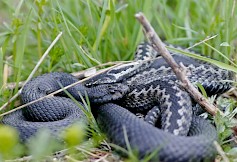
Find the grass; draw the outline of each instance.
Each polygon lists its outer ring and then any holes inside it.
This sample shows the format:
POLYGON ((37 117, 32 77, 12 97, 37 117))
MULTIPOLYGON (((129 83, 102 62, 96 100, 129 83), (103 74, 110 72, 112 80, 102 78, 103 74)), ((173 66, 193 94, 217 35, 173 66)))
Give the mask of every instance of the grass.
MULTIPOLYGON (((62 36, 36 71, 35 76, 45 73, 54 71, 75 72, 80 71, 107 62, 114 61, 131 60, 133 56, 137 44, 145 39, 143 35, 141 27, 134 17, 135 13, 141 11, 146 15, 162 39, 169 43, 186 47, 194 46, 193 50, 220 61, 218 62, 210 60, 215 64, 227 69, 231 69, 236 72, 236 61, 237 26, 236 22, 237 16, 236 0, 216 1, 175 0, 162 0, 158 1, 154 0, 146 1, 148 0, 117 0, 69 0, 65 1, 53 0, 37 0, 28 2, 23 0, 2 0, 0 3, 1 22, 0 29, 0 106, 7 102, 12 96, 18 92, 19 86, 19 82, 26 80, 42 56, 45 51, 59 33, 62 32, 62 36), (5 87, 12 82, 16 83, 15 88, 11 89, 5 87), (211 39, 207 38, 215 37, 211 39)), ((236 102, 228 100, 229 106, 231 107, 226 115, 227 119, 221 118, 215 122, 220 124, 219 132, 221 137, 220 143, 231 160, 237 157, 232 156, 236 152, 236 148, 232 147, 224 142, 229 130, 226 124, 229 116, 234 110, 236 102)), ((26 152, 17 151, 15 156, 13 152, 8 158, 18 157, 23 154, 31 154, 24 149, 26 152)), ((8 109, 11 109, 19 105, 19 100, 16 100, 9 105, 8 109)), ((18 151, 21 147, 25 147, 18 144, 14 145, 18 151)))

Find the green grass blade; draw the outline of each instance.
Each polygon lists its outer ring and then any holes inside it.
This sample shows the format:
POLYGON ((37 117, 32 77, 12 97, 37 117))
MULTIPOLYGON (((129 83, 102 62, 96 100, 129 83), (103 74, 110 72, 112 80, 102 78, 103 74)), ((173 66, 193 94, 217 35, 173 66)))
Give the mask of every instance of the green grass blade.
POLYGON ((0 51, 0 92, 3 86, 3 65, 4 67, 3 58, 3 51, 1 46, 0 51))
MULTIPOLYGON (((15 64, 14 62, 16 69, 17 67, 17 73, 16 82, 18 83, 21 79, 22 68, 24 56, 26 45, 27 36, 29 31, 31 16, 32 13, 31 10, 27 16, 25 24, 23 25, 23 29, 22 34, 18 37, 17 41, 16 52, 15 64)), ((15 87, 18 88, 18 86, 15 87)))
POLYGON ((237 68, 235 67, 222 62, 209 58, 199 55, 189 52, 175 48, 169 47, 167 46, 168 49, 174 52, 181 53, 187 56, 197 59, 208 62, 209 63, 213 64, 219 67, 227 70, 232 71, 236 73, 237 73, 237 68))

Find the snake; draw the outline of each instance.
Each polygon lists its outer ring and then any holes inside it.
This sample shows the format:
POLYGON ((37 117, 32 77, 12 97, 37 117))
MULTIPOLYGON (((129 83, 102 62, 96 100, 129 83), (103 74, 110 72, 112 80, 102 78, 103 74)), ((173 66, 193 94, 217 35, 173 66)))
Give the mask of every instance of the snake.
MULTIPOLYGON (((36 132, 43 128, 48 128, 53 135, 57 136, 59 132, 75 122, 80 121, 88 122, 81 108, 86 106, 82 104, 82 98, 87 96, 91 103, 91 109, 99 126, 111 142, 126 149, 129 147, 137 152, 139 159, 152 155, 152 161, 158 160, 167 162, 176 161, 192 161, 213 160, 216 154, 216 150, 213 143, 217 138, 217 133, 215 127, 208 120, 198 116, 199 110, 195 109, 195 103, 190 96, 181 86, 176 76, 173 72, 171 68, 160 55, 159 51, 156 51, 150 43, 145 42, 140 44, 136 49, 134 61, 118 66, 64 90, 50 97, 44 97, 51 93, 75 83, 78 81, 75 77, 67 73, 57 72, 45 74, 34 78, 25 85, 22 90, 21 97, 23 103, 28 103, 43 97, 45 98, 36 102, 21 110, 16 111, 3 117, 1 123, 15 127, 20 132, 20 138, 24 141, 35 135, 36 132), (140 113, 145 114, 143 119, 137 118, 136 113, 140 113), (78 101, 74 102, 68 94, 78 101)), ((214 95, 218 95, 226 91, 232 87, 231 82, 225 82, 222 80, 233 80, 233 72, 218 67, 209 63, 185 56, 179 53, 171 52, 172 56, 178 64, 182 63, 188 70, 187 76, 194 86, 201 84, 209 96, 214 95)))

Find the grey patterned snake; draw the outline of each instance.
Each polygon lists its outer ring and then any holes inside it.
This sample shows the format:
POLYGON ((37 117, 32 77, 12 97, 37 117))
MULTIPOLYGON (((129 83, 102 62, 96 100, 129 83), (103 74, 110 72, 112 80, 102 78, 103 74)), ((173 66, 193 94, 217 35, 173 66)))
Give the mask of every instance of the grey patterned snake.
MULTIPOLYGON (((192 108, 193 104, 188 93, 183 90, 179 85, 177 80, 171 69, 167 64, 151 46, 145 43, 138 46, 134 62, 130 64, 125 64, 90 79, 81 84, 68 89, 68 92, 79 101, 81 100, 79 93, 83 96, 87 94, 92 104, 92 110, 100 127, 112 142, 127 149, 126 136, 131 147, 137 151, 140 159, 156 150, 157 152, 152 160, 171 161, 200 161, 204 159, 208 160, 213 159, 216 152, 212 142, 217 139, 215 128, 206 120, 197 116, 197 112, 192 108), (138 118, 132 113, 147 113, 144 120, 138 118), (159 126, 159 129, 153 126, 159 126)), ((34 104, 23 110, 19 110, 4 117, 2 123, 10 125, 18 129, 20 133, 20 136, 23 141, 36 133, 40 128, 45 127, 49 128, 54 135, 75 121, 82 120, 86 121, 85 115, 71 99, 64 93, 61 93, 51 98, 47 98, 34 104)), ((230 88, 232 84, 221 80, 231 80, 234 75, 230 72, 219 68, 213 65, 187 57, 173 52, 173 57, 178 63, 182 62, 187 67, 190 72, 188 77, 194 85, 199 82, 205 89, 208 95, 219 94, 224 92, 230 88)), ((50 93, 77 81, 73 76, 65 73, 50 73, 35 78, 26 84, 22 92, 22 99, 23 103, 27 103, 50 93)))

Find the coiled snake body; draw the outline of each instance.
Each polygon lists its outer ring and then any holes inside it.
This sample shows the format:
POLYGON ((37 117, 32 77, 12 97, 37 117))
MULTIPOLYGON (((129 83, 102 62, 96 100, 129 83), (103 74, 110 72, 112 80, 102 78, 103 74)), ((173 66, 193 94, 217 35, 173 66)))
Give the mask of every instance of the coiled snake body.
MULTIPOLYGON (((126 137, 132 149, 137 150, 140 159, 147 155, 157 151, 152 160, 171 161, 199 161, 205 159, 212 159, 215 154, 215 149, 212 142, 216 139, 216 132, 214 127, 207 121, 193 114, 197 114, 192 107, 192 101, 188 94, 180 87, 176 78, 171 69, 167 64, 149 44, 145 43, 138 46, 134 62, 119 66, 92 78, 67 90, 73 97, 79 101, 81 100, 79 93, 83 96, 87 94, 92 104, 92 110, 97 120, 98 124, 112 142, 127 149, 126 137), (133 113, 146 113, 145 122, 141 119, 137 118, 133 113), (153 126, 158 124, 161 125, 161 130, 153 126)), ((42 100, 36 103, 31 105, 23 111, 19 110, 4 117, 2 123, 11 125, 15 127, 19 130, 21 138, 26 140, 42 127, 48 127, 55 135, 59 131, 77 120, 86 119, 82 112, 73 101, 67 98, 65 93, 61 93, 56 96, 42 100), (59 106, 63 111, 56 110, 59 106), (50 114, 50 117, 45 116, 46 113, 50 114)), ((222 93, 230 88, 232 84, 221 80, 228 80, 232 79, 232 73, 214 66, 182 55, 177 53, 172 53, 175 60, 179 63, 183 63, 190 72, 187 76, 193 84, 200 83, 205 89, 209 95, 222 93)), ((22 99, 23 103, 27 103, 75 82, 78 80, 66 73, 50 73, 36 78, 26 84, 22 92, 22 99)))

